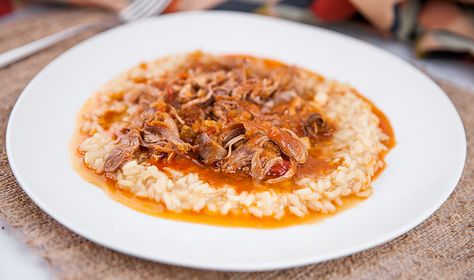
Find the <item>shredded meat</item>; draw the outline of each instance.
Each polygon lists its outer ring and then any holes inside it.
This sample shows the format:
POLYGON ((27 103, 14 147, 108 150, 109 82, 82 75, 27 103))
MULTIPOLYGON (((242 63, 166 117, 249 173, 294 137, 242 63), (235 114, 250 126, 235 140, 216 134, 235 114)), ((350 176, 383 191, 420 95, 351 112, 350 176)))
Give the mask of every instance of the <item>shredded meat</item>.
POLYGON ((206 133, 203 133, 198 136, 197 141, 198 151, 200 159, 207 165, 210 165, 218 161, 223 159, 227 153, 225 149, 220 145, 210 138, 206 133))
POLYGON ((176 155, 184 156, 216 171, 229 174, 238 173, 246 174, 255 180, 271 184, 287 180, 295 176, 299 166, 306 163, 309 156, 309 149, 317 145, 321 138, 330 136, 331 131, 330 125, 312 100, 313 93, 304 85, 305 77, 296 67, 277 64, 268 65, 260 60, 242 56, 222 56, 211 57, 196 53, 183 65, 159 77, 149 79, 138 88, 124 94, 123 101, 131 107, 138 108, 122 128, 126 133, 115 133, 118 137, 117 144, 107 159, 105 165, 106 174, 111 174, 127 161, 133 159, 144 161, 151 158, 170 161, 176 155))
POLYGON ((325 121, 320 113, 313 113, 305 120, 304 125, 304 131, 306 135, 313 138, 317 138, 321 136, 326 136, 330 134, 330 129, 328 126, 327 122, 325 121))
POLYGON ((250 172, 249 167, 253 156, 257 153, 258 149, 249 145, 243 145, 236 148, 232 153, 229 158, 228 158, 223 162, 221 170, 226 173, 235 173, 241 171, 250 172))
POLYGON ((140 136, 138 130, 134 129, 128 132, 127 134, 123 135, 119 138, 117 146, 113 149, 107 158, 105 164, 105 169, 106 175, 109 175, 116 171, 121 165, 132 158, 135 153, 139 148, 140 136))

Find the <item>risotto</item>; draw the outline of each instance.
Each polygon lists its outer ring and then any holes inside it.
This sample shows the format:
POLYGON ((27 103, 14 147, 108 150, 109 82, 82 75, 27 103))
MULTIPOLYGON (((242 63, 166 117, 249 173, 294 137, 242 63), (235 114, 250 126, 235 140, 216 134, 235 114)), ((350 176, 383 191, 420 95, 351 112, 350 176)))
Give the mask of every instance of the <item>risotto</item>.
POLYGON ((376 107, 350 86, 326 79, 310 71, 276 61, 243 55, 215 55, 198 52, 171 56, 138 65, 105 85, 88 102, 81 111, 74 146, 83 164, 82 171, 103 179, 111 189, 153 206, 162 213, 178 213, 197 216, 217 216, 230 221, 244 219, 282 221, 289 218, 306 218, 317 215, 334 213, 350 197, 367 198, 373 191, 371 184, 376 175, 384 168, 384 157, 394 143, 394 136, 388 121, 376 107))

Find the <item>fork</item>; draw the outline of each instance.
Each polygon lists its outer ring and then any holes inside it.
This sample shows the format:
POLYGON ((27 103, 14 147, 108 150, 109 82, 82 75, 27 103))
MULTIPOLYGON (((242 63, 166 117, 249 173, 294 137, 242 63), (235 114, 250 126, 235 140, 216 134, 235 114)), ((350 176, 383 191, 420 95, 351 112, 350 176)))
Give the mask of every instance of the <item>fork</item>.
POLYGON ((13 49, 0 54, 0 68, 4 67, 38 52, 66 39, 70 38, 84 31, 97 27, 103 27, 106 29, 124 23, 132 22, 152 16, 161 13, 166 8, 170 1, 171 0, 135 0, 118 12, 116 22, 112 22, 86 23, 74 26, 64 30, 13 49))

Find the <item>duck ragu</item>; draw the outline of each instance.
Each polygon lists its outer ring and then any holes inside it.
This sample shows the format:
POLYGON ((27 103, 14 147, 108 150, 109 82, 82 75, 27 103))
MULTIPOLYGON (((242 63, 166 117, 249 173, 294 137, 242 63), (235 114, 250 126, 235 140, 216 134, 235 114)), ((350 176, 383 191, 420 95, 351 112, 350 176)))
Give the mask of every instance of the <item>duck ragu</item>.
POLYGON ((128 121, 128 125, 115 133, 118 143, 106 159, 105 168, 106 176, 113 179, 116 170, 124 163, 132 159, 143 161, 165 161, 172 162, 175 157, 184 157, 203 167, 212 169, 216 172, 224 174, 239 174, 251 177, 256 183, 273 184, 293 178, 297 172, 299 167, 307 162, 310 150, 332 135, 333 127, 312 102, 313 94, 306 92, 300 85, 299 77, 291 67, 281 67, 276 63, 268 72, 268 65, 260 65, 254 62, 248 63, 250 58, 227 56, 217 62, 204 63, 200 60, 190 60, 181 72, 145 82, 139 88, 124 95, 123 100, 129 104, 139 105, 137 110, 128 121))

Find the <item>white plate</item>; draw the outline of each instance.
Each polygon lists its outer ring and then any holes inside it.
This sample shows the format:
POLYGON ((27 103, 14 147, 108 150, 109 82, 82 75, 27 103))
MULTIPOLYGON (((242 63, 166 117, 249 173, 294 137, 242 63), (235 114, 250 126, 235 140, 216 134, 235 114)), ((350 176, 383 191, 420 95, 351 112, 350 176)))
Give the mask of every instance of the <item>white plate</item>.
POLYGON ((414 67, 379 49, 351 38, 318 28, 266 17, 228 12, 198 12, 173 14, 117 28, 88 40, 69 50, 50 64, 34 78, 21 95, 11 115, 7 131, 7 150, 11 166, 20 184, 28 195, 46 212, 66 227, 90 240, 118 251, 156 261, 193 267, 223 270, 261 270, 285 268, 324 261, 367 249, 392 239, 410 230, 431 215, 448 197, 459 180, 464 165, 466 150, 465 133, 460 119, 453 105, 439 87, 414 67), (328 77, 352 84, 387 114, 393 125, 398 143, 387 157, 388 167, 374 183, 375 194, 354 208, 319 223, 271 230, 219 227, 166 220, 139 213, 112 200, 103 191, 81 179, 71 167, 68 150, 77 114, 83 104, 100 86, 117 74, 144 60, 196 49, 219 53, 247 53, 277 59, 309 68, 328 77))

